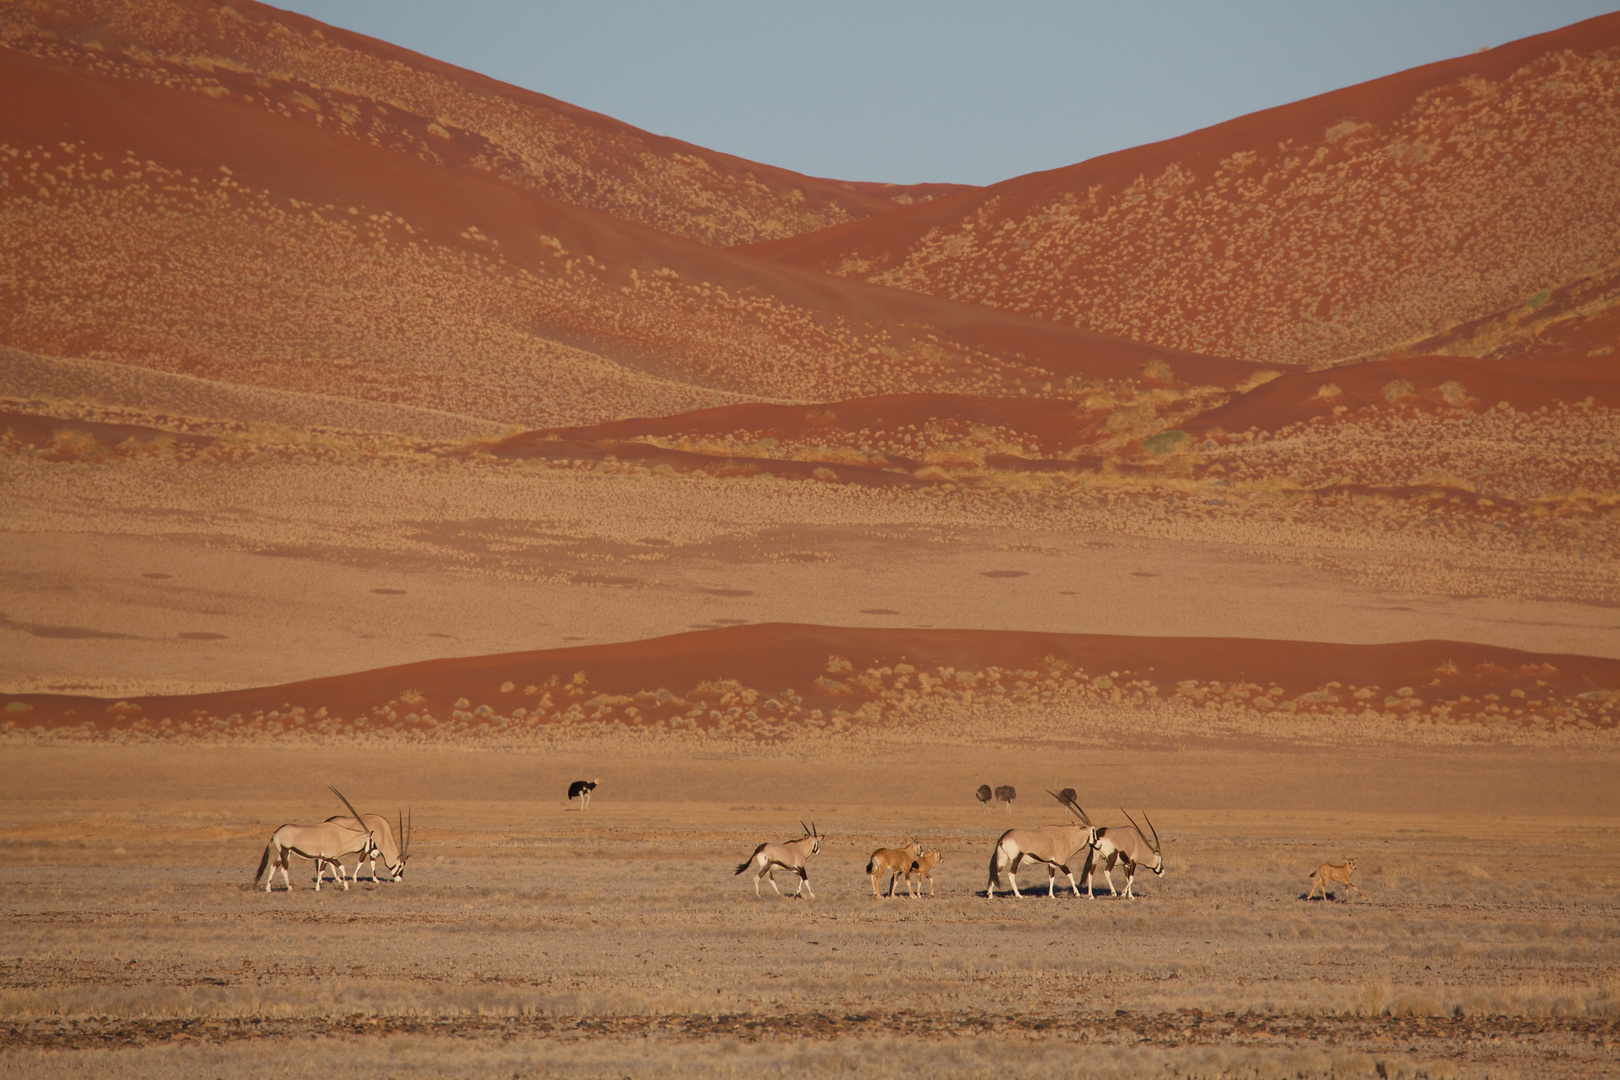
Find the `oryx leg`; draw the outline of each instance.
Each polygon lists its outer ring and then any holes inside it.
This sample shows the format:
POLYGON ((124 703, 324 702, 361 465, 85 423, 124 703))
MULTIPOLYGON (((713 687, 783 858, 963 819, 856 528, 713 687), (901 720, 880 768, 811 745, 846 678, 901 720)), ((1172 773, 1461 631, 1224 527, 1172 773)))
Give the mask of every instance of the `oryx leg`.
POLYGON ((1309 900, 1313 898, 1318 888, 1322 891, 1324 902, 1326 898, 1325 875, 1314 879, 1313 884, 1305 899, 1309 900))
POLYGON ((1058 869, 1056 863, 1047 864, 1049 872, 1049 898, 1055 898, 1055 879, 1058 869))
POLYGON ((796 891, 795 896, 799 896, 802 891, 809 890, 809 894, 810 898, 816 898, 813 889, 809 889, 807 872, 806 868, 800 867, 797 871, 800 879, 799 890, 796 891))
POLYGON ((1123 895, 1127 898, 1134 898, 1134 879, 1136 867, 1136 862, 1127 862, 1125 865, 1127 876, 1126 886, 1123 895))
POLYGON ((762 871, 762 875, 768 879, 773 888, 779 896, 783 895, 774 878, 774 871, 776 867, 774 864, 767 863, 762 871))
POLYGON ((1014 857, 1008 872, 1008 878, 1015 896, 1021 898, 1022 894, 1018 888, 1017 877, 1017 873, 1025 855, 1020 851, 1014 857))
POLYGON ((1112 880, 1111 873, 1119 857, 1117 851, 1108 856, 1103 865, 1103 870, 1106 881, 1110 889, 1111 896, 1119 896, 1118 892, 1112 880))

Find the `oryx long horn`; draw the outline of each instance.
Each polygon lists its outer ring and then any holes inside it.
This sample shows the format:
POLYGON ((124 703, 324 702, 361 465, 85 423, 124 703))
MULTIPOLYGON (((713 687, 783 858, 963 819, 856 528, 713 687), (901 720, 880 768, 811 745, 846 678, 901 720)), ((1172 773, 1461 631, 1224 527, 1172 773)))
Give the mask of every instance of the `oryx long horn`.
POLYGON ((1154 847, 1155 854, 1160 852, 1160 842, 1156 832, 1156 828, 1152 824, 1144 809, 1144 817, 1153 833, 1154 847))
POLYGON ((1047 793, 1049 794, 1076 815, 1085 824, 1089 827, 1092 824, 1088 816, 1076 802, 1066 799, 1059 795, 1047 789, 1047 793))
POLYGON ((811 830, 801 819, 801 828, 806 836, 814 835, 811 830))
POLYGON ((1140 827, 1128 813, 1121 808, 1121 813, 1124 814, 1144 840, 1146 839, 1146 834, 1141 833, 1140 827))
POLYGON ((335 786, 329 786, 329 790, 339 798, 354 816, 359 826, 360 830, 366 832, 370 837, 372 830, 367 827, 360 813, 335 786))

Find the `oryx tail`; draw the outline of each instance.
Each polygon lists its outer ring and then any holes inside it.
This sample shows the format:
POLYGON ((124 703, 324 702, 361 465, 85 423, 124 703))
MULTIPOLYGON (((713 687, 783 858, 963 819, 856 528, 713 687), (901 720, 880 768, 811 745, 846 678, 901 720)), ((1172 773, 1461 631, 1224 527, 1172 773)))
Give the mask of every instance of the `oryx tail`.
POLYGON ((736 869, 734 876, 742 875, 759 857, 761 853, 768 846, 768 842, 759 845, 754 851, 750 858, 739 864, 736 869))

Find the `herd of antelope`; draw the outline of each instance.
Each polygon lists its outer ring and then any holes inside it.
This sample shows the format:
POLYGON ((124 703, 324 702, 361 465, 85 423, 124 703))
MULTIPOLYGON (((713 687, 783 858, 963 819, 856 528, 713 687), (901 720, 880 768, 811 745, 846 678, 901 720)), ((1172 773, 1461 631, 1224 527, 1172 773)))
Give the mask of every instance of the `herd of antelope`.
MULTIPOLYGON (((1049 897, 1054 897, 1059 871, 1067 878, 1073 896, 1080 895, 1075 869, 1086 879, 1086 897, 1096 896, 1095 877, 1100 870, 1112 897, 1134 898, 1136 870, 1143 866, 1159 877, 1165 873, 1160 837, 1144 811, 1148 834, 1124 811, 1130 826, 1096 826, 1078 803, 1074 788, 1046 792, 1068 810, 1073 819, 1069 824, 1007 829, 997 840, 990 854, 985 897, 994 900, 1004 880, 1020 898, 1017 874, 1026 861, 1047 867, 1049 897), (1126 876, 1123 894, 1116 888, 1111 872, 1122 867, 1126 876)), ((410 820, 401 812, 396 831, 382 815, 360 813, 334 786, 330 789, 350 812, 314 825, 286 824, 277 829, 267 845, 254 880, 271 892, 276 870, 281 870, 285 889, 292 889, 288 868, 290 856, 297 855, 315 863, 315 890, 319 892, 328 866, 343 889, 360 880, 360 867, 370 861, 372 882, 402 880, 409 855, 410 820), (351 855, 358 857, 351 875, 342 860, 351 855), (378 859, 382 862, 387 878, 378 877, 378 859)), ((874 898, 891 899, 903 877, 909 897, 919 899, 923 880, 934 896, 932 871, 945 857, 911 837, 903 847, 873 850, 865 868, 874 898), (879 888, 886 873, 890 876, 886 894, 879 888)), ((735 869, 735 876, 753 870, 756 895, 761 895, 760 882, 767 879, 780 897, 785 895, 774 880, 777 869, 789 872, 799 880, 792 896, 815 895, 809 885, 808 858, 819 853, 824 836, 814 826, 801 823, 802 836, 782 843, 763 842, 735 869)), ((1325 901, 1330 881, 1366 897, 1351 881, 1357 862, 1351 858, 1344 864, 1324 864, 1310 874, 1314 882, 1307 900, 1320 889, 1325 901)), ((975 795, 987 805, 991 796, 1010 805, 1015 793, 1009 785, 992 791, 986 784, 975 795)), ((589 792, 598 785, 593 781, 575 781, 568 797, 588 806, 589 792)))

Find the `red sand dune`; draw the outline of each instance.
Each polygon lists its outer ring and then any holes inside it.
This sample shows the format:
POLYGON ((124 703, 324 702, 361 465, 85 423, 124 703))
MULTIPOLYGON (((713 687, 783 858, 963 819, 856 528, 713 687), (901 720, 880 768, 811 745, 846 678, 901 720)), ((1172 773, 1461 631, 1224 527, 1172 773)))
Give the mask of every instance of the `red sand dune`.
POLYGON ((1558 403, 1620 409, 1620 367, 1600 359, 1541 359, 1502 361, 1442 356, 1423 356, 1345 366, 1318 371, 1288 373, 1183 423, 1180 427, 1199 438, 1215 428, 1229 432, 1272 431, 1320 417, 1354 419, 1370 410, 1386 411, 1393 409, 1436 411, 1456 409, 1485 410, 1505 403, 1524 414, 1558 403))
POLYGON ((1240 118, 1183 136, 813 234, 755 245, 751 251, 798 265, 943 296, 1160 345, 1276 363, 1317 363, 1398 350, 1462 323, 1518 308, 1531 298, 1614 265, 1620 245, 1613 227, 1620 211, 1620 13, 1240 118))
POLYGON ((0 239, 19 287, 0 317, 0 343, 38 354, 86 356, 245 384, 426 406, 532 426, 681 411, 741 398, 816 400, 921 389, 1020 396, 1048 393, 1074 379, 1136 379, 1148 363, 1167 363, 1180 381, 1232 385, 1252 370, 1243 362, 1176 352, 737 255, 548 197, 502 172, 435 160, 405 145, 375 144, 336 123, 318 125, 263 105, 248 68, 239 87, 215 95, 0 48, 0 153, 0 239))
POLYGON ((51 695, 8 695, 0 729, 130 730, 154 735, 332 733, 400 731, 447 737, 470 737, 566 724, 664 725, 779 737, 786 721, 876 724, 908 715, 927 700, 1039 700, 1041 693, 1099 695, 1118 703, 1145 695, 1222 702, 1265 712, 1335 715, 1369 708, 1447 723, 1517 707, 1522 716, 1500 715, 1513 724, 1543 718, 1612 726, 1620 660, 1568 655, 1545 655, 1448 640, 1368 645, 1211 638, 1162 638, 1017 632, 865 629, 763 623, 626 643, 435 661, 266 688, 214 694, 112 700, 51 695))
POLYGON ((289 12, 246 0, 67 0, 50 4, 13 4, 0 12, 0 44, 81 70, 240 103, 311 128, 381 145, 454 169, 496 174, 522 188, 701 242, 727 244, 794 235, 972 188, 957 184, 894 185, 823 180, 718 153, 637 129, 614 119, 289 12))

